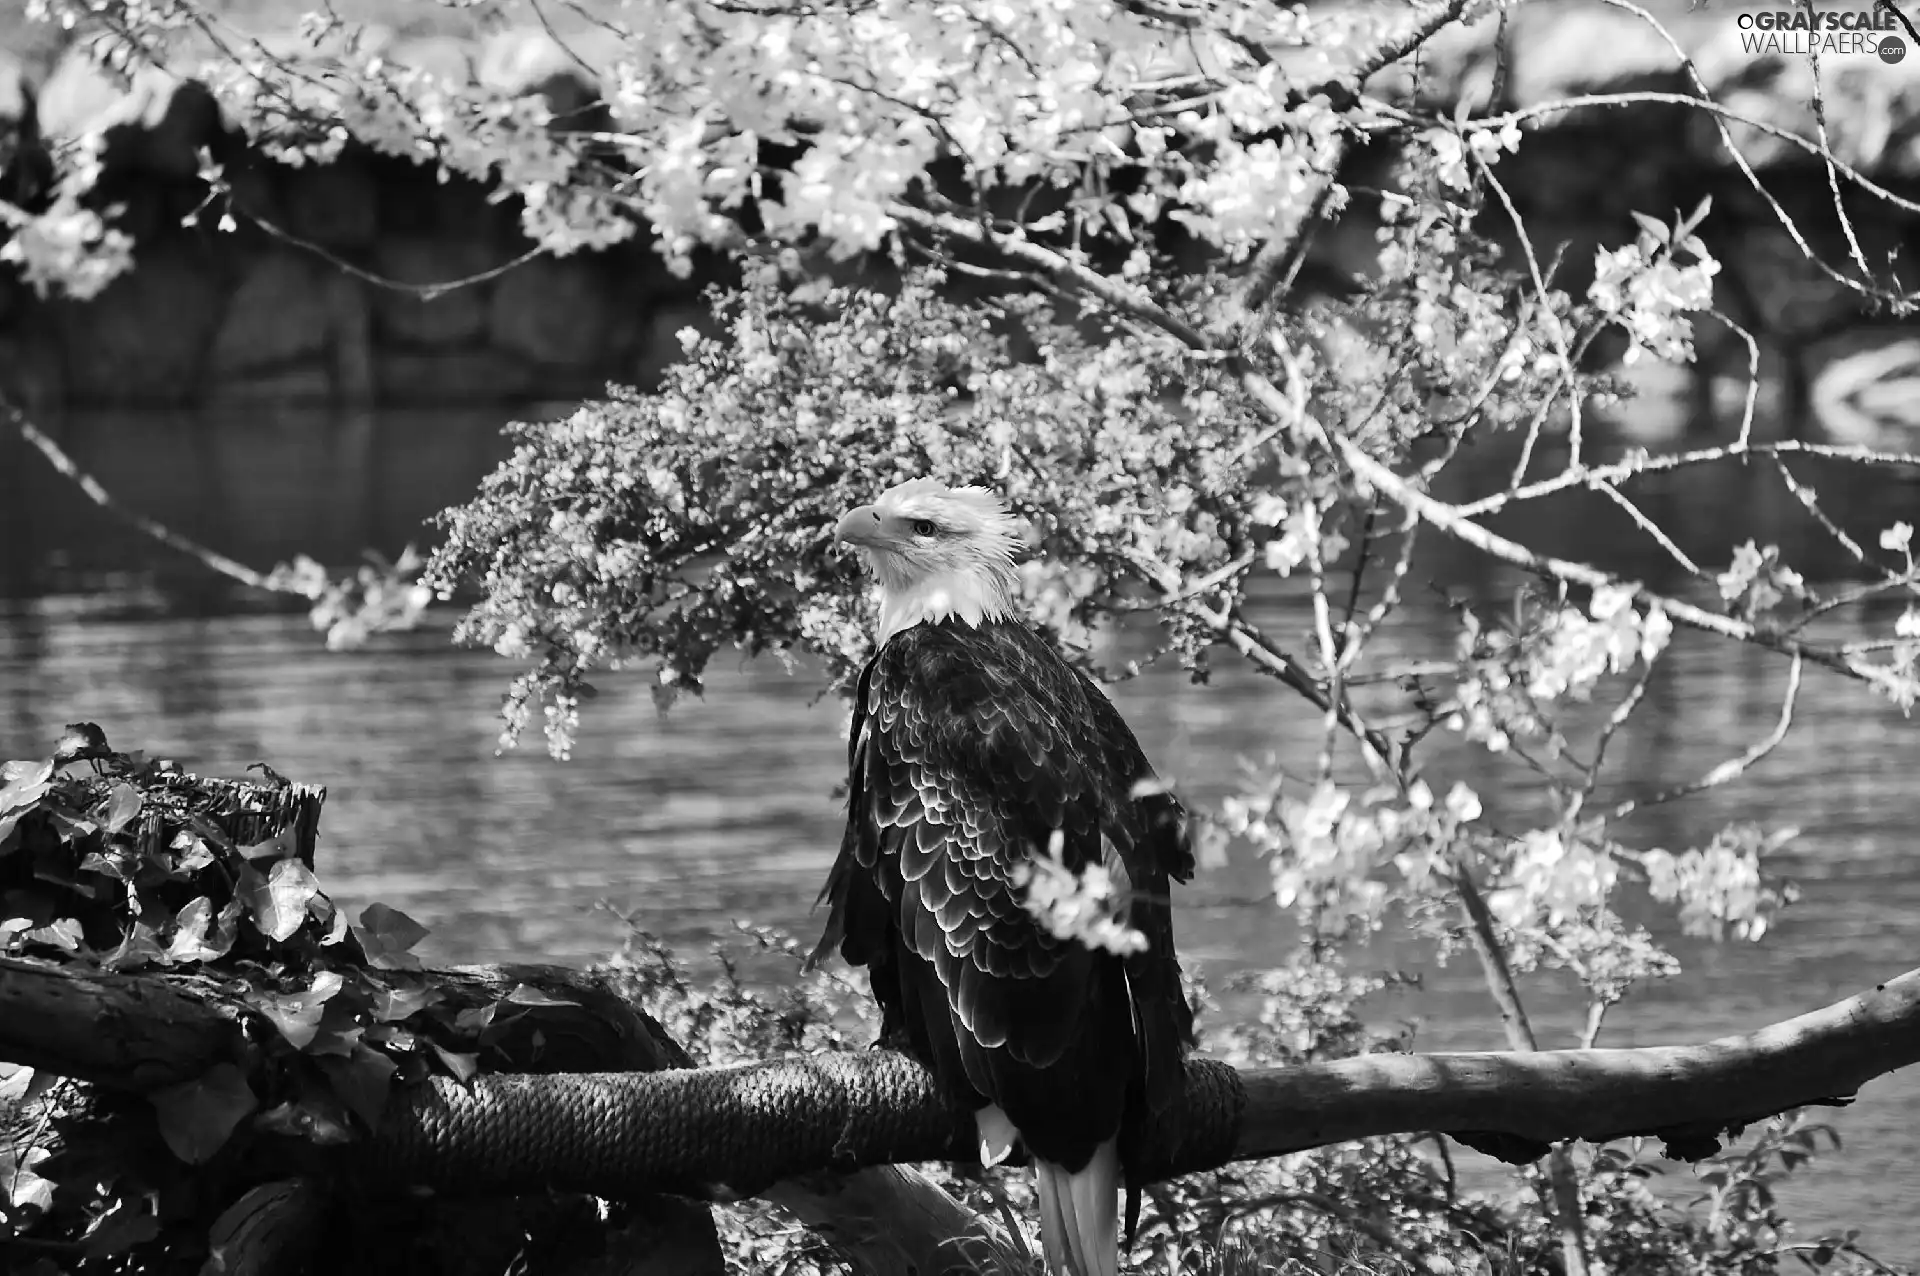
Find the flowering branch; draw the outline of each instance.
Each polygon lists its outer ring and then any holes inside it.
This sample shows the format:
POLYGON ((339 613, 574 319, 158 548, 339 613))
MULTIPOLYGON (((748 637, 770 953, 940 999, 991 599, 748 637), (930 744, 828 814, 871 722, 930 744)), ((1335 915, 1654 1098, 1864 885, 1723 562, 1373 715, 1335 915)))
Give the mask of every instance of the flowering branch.
POLYGON ((351 576, 334 580, 322 565, 303 555, 264 574, 219 552, 124 504, 43 432, 0 389, 0 416, 61 475, 96 505, 150 539, 195 560, 212 572, 251 589, 301 597, 313 604, 309 612, 314 627, 324 633, 330 650, 358 646, 371 633, 413 628, 423 615, 431 593, 413 579, 422 561, 410 545, 392 564, 370 553, 370 563, 351 576))
POLYGON ((1792 657, 1780 715, 1772 730, 1737 757, 1721 763, 1696 779, 1646 798, 1623 800, 1611 810, 1611 818, 1622 819, 1636 810, 1675 801, 1730 782, 1744 774, 1749 768, 1770 754, 1783 740, 1791 727, 1801 685, 1803 657, 1797 653, 1792 657))
POLYGON ((20 437, 41 454, 56 471, 75 485, 90 501, 154 541, 194 559, 212 571, 245 586, 266 591, 284 591, 284 587, 270 577, 177 532, 157 520, 133 510, 111 494, 98 480, 79 466, 53 439, 38 429, 1 389, 0 410, 20 437))

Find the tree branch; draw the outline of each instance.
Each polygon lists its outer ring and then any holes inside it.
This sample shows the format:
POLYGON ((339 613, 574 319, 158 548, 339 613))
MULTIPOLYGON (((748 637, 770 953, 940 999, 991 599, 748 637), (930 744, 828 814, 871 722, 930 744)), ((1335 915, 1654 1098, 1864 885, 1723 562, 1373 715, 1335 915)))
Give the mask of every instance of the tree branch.
MULTIPOLYGON (((1483 1147, 1490 1132, 1500 1154, 1516 1160, 1539 1156, 1554 1141, 1576 1137, 1596 1142, 1643 1134, 1665 1138, 1671 1154, 1692 1159, 1712 1153, 1719 1133, 1807 1103, 1846 1103, 1866 1080, 1920 1060, 1920 969, 1836 1005, 1748 1034, 1691 1046, 1523 1053, 1375 1054, 1328 1063, 1240 1072, 1213 1060, 1194 1060, 1189 1068, 1185 1141, 1157 1178, 1364 1137, 1441 1129, 1483 1147)), ((736 1068, 625 1075, 478 1078, 467 1087, 439 1079, 399 1096, 381 1133, 357 1154, 358 1171, 453 1189, 537 1181, 608 1196, 661 1190, 722 1198, 750 1194, 804 1169, 974 1157, 971 1124, 939 1097, 930 1076, 905 1055, 876 1051, 779 1060, 736 1068)))
POLYGON ((216 999, 195 990, 185 982, 0 957, 0 1059, 81 1079, 110 1088, 143 1092, 194 1079, 218 1061, 244 1061, 250 1055, 239 1017, 224 1010, 216 999))
POLYGON ((95 504, 157 542, 193 558, 215 572, 249 587, 274 592, 290 592, 263 574, 181 534, 120 502, 43 432, 0 390, 0 412, 26 442, 41 454, 54 469, 78 487, 95 504))
POLYGON ((1034 267, 1129 316, 1158 328, 1197 353, 1226 362, 1262 413, 1338 456, 1361 482, 1447 534, 1499 560, 1569 583, 1591 588, 1626 587, 1642 603, 1660 606, 1674 622, 1794 656, 1878 686, 1898 702, 1904 690, 1894 672, 1839 650, 1815 645, 1655 592, 1636 582, 1620 580, 1590 565, 1538 553, 1473 521, 1461 509, 1439 500, 1376 459, 1348 437, 1331 430, 1289 400, 1264 372, 1236 352, 1222 349, 1203 332, 1131 286, 1103 276, 1067 256, 1029 241, 1001 236, 974 222, 896 204, 888 210, 900 223, 997 251, 1034 267))
POLYGON ((1361 56, 1347 73, 1356 83, 1361 85, 1374 74, 1418 49, 1448 25, 1459 19, 1467 7, 1466 0, 1448 0, 1443 4, 1438 4, 1416 11, 1417 17, 1407 30, 1382 42, 1361 56))
MULTIPOLYGON (((1438 1130, 1512 1160, 1537 1158, 1556 1140, 1658 1136, 1683 1159, 1711 1154, 1720 1133, 1807 1103, 1845 1103, 1871 1078, 1920 1061, 1920 969, 1831 1006, 1751 1033, 1688 1046, 1520 1053, 1376 1054, 1319 1064, 1240 1071, 1217 1061, 1195 1058, 1189 1066, 1183 1143, 1152 1175, 1166 1177, 1358 1138, 1438 1130)), ((463 1193, 549 1187, 621 1199, 664 1191, 708 1199, 737 1199, 812 1172, 931 1160, 972 1161, 978 1152, 970 1121, 947 1103, 924 1068, 903 1054, 876 1050, 786 1058, 738 1067, 560 1075, 490 1074, 464 1084, 442 1077, 397 1093, 374 1137, 339 1151, 356 1177, 463 1193)), ((113 975, 8 960, 0 968, 0 1057, 84 1079, 129 1081, 125 1071, 98 1073, 116 1059, 98 1023, 132 1024, 172 980, 159 975, 113 975), (21 997, 20 986, 55 979, 79 990, 73 998, 21 997)), ((208 1042, 199 1062, 212 1062, 225 1043, 208 1042)), ((189 1019, 210 1022, 182 997, 189 1019)))

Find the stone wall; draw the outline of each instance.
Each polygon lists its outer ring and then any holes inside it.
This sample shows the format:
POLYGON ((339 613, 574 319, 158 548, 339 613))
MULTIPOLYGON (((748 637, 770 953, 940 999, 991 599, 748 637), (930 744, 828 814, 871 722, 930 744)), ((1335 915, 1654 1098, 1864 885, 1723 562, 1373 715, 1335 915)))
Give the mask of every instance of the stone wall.
POLYGON ((648 384, 677 347, 670 334, 702 312, 697 283, 673 278, 642 242, 604 253, 534 259, 502 270, 528 249, 511 208, 487 202, 487 190, 465 180, 439 184, 424 169, 359 153, 322 169, 293 169, 259 160, 236 172, 237 203, 287 235, 279 238, 244 217, 233 233, 216 230, 211 213, 192 226, 179 224, 204 198, 195 180, 132 165, 114 170, 103 197, 127 205, 120 223, 136 232, 136 267, 91 300, 39 299, 11 276, 0 276, 0 367, 31 402, 81 408, 261 402, 409 405, 554 399, 597 393, 608 380, 648 384), (489 275, 432 297, 382 284, 431 285, 489 275))
MULTIPOLYGON (((699 294, 715 266, 685 281, 667 273, 642 239, 609 251, 507 265, 526 250, 512 205, 489 202, 485 188, 358 150, 323 168, 290 168, 249 153, 227 132, 206 89, 150 72, 122 87, 93 69, 79 48, 0 49, 0 198, 31 199, 36 143, 113 125, 103 198, 126 206, 120 223, 138 237, 137 268, 92 301, 42 300, 0 270, 0 378, 37 410, 329 405, 340 408, 553 402, 594 394, 609 380, 648 386, 680 349, 673 333, 706 313, 699 294), (236 233, 214 229, 216 210, 182 226, 205 197, 194 157, 206 145, 226 166, 244 215, 236 233), (489 277, 430 299, 378 283, 440 284, 476 275, 489 277)), ((1661 213, 1715 193, 1718 211, 1708 237, 1729 256, 1728 302, 1774 351, 1797 349, 1869 318, 1860 298, 1804 262, 1722 153, 1713 122, 1696 111, 1651 109, 1576 112, 1531 142, 1506 174, 1537 242, 1569 241, 1567 281, 1577 287, 1595 246, 1631 236, 1630 208, 1661 213)), ((1505 89, 1515 106, 1594 91, 1686 86, 1669 48, 1629 16, 1591 4, 1530 4, 1515 12, 1505 89)), ((573 55, 593 65, 615 56, 605 34, 582 33, 563 50, 545 32, 414 29, 382 32, 383 56, 512 92, 542 91, 559 110, 592 112, 598 91, 573 55)), ((1851 162, 1906 191, 1920 174, 1920 50, 1901 66, 1830 60, 1823 78, 1835 146, 1851 162)), ((1804 58, 1742 53, 1735 4, 1669 14, 1675 34, 1716 93, 1752 115, 1809 132, 1804 58)), ((1821 166, 1746 129, 1769 184, 1832 261, 1848 258, 1821 166)), ((1442 100, 1484 97, 1495 81, 1493 26, 1445 38, 1395 91, 1442 100)), ((1864 246, 1874 261, 1920 251, 1920 218, 1856 200, 1864 246)), ((1371 235, 1351 224, 1322 237, 1327 266, 1363 271, 1371 235)), ((443 22, 459 22, 464 10, 434 9, 443 22)), ((289 35, 266 33, 263 42, 291 46, 289 35)), ((1745 368, 1744 346, 1727 354, 1745 368)))
MULTIPOLYGON (((513 262, 532 246, 519 234, 517 204, 490 202, 488 188, 462 179, 441 183, 432 170, 354 147, 326 167, 293 168, 250 153, 225 129, 204 87, 148 73, 126 88, 105 78, 76 46, 49 58, 0 58, 0 197, 29 201, 37 184, 32 143, 112 125, 101 202, 124 207, 117 223, 136 238, 135 267, 92 300, 41 299, 7 270, 0 270, 0 377, 40 410, 281 404, 394 407, 564 400, 599 393, 608 381, 648 386, 679 349, 674 332, 706 315, 700 289, 717 274, 712 265, 691 280, 670 275, 642 237, 609 251, 513 262), (207 198, 196 157, 204 145, 225 165, 240 216, 233 232, 217 229, 218 204, 184 225, 207 198), (428 296, 418 289, 477 277, 477 281, 428 296)), ((546 39, 508 31, 455 48, 442 37, 395 42, 393 53, 417 62, 435 56, 478 66, 507 91, 543 89, 557 99, 587 91, 555 74, 546 39)))

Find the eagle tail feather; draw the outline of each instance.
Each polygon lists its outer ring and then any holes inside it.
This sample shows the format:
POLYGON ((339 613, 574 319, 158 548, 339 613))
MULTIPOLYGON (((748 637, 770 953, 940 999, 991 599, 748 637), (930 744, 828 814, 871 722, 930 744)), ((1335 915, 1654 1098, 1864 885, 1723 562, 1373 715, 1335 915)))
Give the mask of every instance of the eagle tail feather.
POLYGON ((1101 1143, 1086 1166, 1078 1172, 1035 1158, 1035 1175, 1039 1191, 1042 1240, 1049 1267, 1058 1276, 1118 1276, 1120 1169, 1116 1138, 1101 1143))

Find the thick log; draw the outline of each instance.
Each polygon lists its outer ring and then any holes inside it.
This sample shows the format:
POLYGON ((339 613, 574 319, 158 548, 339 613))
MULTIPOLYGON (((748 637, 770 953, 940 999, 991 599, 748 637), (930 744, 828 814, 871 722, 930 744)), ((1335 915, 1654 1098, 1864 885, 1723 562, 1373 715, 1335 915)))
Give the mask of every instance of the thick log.
POLYGON ((197 1078, 218 1062, 243 1062, 251 1056, 238 1015, 199 983, 0 957, 0 1059, 115 1089, 145 1092, 197 1078))
MULTIPOLYGON (((1706 1154, 1720 1133, 1799 1105, 1846 1102, 1871 1078, 1920 1061, 1919 969, 1827 1008, 1747 1034, 1696 1045, 1529 1053, 1378 1054, 1313 1065, 1241 1071, 1204 1059, 1190 1066, 1186 1140, 1159 1175, 1175 1175, 1371 1135, 1439 1131, 1520 1161, 1560 1139, 1659 1135, 1680 1158, 1706 1154)), ((731 1068, 564 1075, 486 1075, 463 1085, 443 1078, 397 1093, 383 1127, 368 1143, 343 1149, 363 1174, 455 1191, 512 1191, 546 1185, 626 1200, 659 1192, 734 1200, 818 1171, 975 1156, 969 1122, 946 1104, 923 1069, 905 1056, 880 1050, 784 1059, 731 1068)), ((202 999, 157 976, 119 976, 0 961, 0 1057, 87 1079, 142 1088, 234 1049, 234 1024, 202 999)))
MULTIPOLYGON (((246 1058, 245 1005, 206 982, 178 975, 128 974, 0 958, 0 1058, 124 1091, 145 1092, 200 1076, 215 1063, 246 1058)), ((546 1074, 615 1069, 633 1072, 692 1067, 690 1058, 657 1024, 589 972, 554 966, 516 965, 381 973, 392 988, 432 985, 448 1009, 473 1009, 497 1003, 522 986, 553 998, 545 1004, 515 1006, 518 1017, 492 1041, 494 1064, 546 1074)), ((841 1249, 857 1276, 937 1273, 931 1262, 1004 1244, 999 1232, 923 1176, 886 1167, 847 1176, 810 1172, 766 1194, 841 1249)), ((605 1236, 602 1254, 579 1269, 600 1276, 635 1276, 645 1272, 717 1273, 723 1268, 713 1222, 704 1204, 638 1195, 629 1199, 629 1217, 605 1236)), ((292 1179, 256 1188, 224 1216, 214 1238, 230 1268, 264 1276, 291 1265, 313 1244, 312 1229, 324 1216, 324 1191, 313 1183, 292 1179)))
MULTIPOLYGON (((242 1025, 254 1012, 232 991, 194 974, 114 973, 89 967, 0 957, 0 1058, 120 1091, 147 1092, 199 1077, 217 1062, 246 1063, 254 1055, 242 1025)), ((551 996, 550 1004, 517 1006, 515 1027, 492 1042, 511 1067, 535 1072, 638 1071, 690 1066, 691 1060, 652 1022, 590 973, 559 966, 520 964, 419 971, 381 971, 382 981, 397 989, 431 985, 453 1009, 479 1008, 501 1000, 520 985, 551 996)))
POLYGON ((1711 1155, 1717 1134, 1802 1105, 1850 1103, 1860 1087, 1877 1077, 1920 1061, 1920 969, 1830 1006, 1748 1033, 1693 1045, 1522 1053, 1382 1054, 1358 1057, 1304 1069, 1266 1070, 1244 1076, 1248 1100, 1235 1158, 1260 1157, 1378 1133, 1440 1130, 1476 1143, 1468 1132, 1489 1132, 1538 1146, 1573 1137, 1597 1143, 1641 1134, 1661 1137, 1680 1160, 1711 1155))

